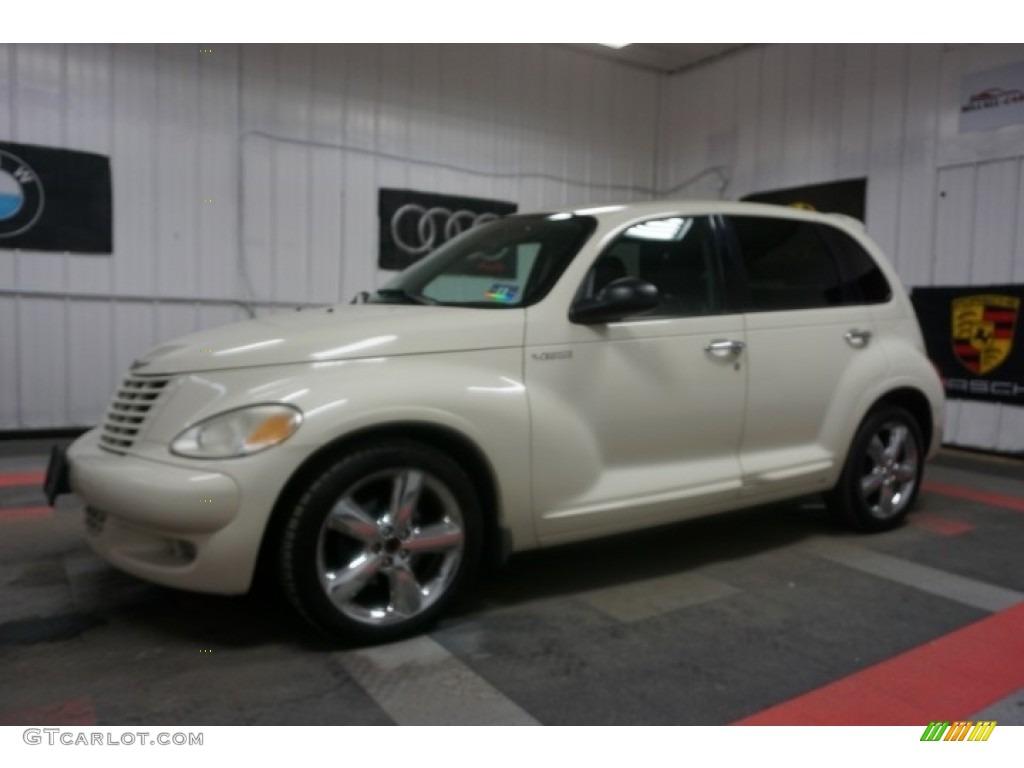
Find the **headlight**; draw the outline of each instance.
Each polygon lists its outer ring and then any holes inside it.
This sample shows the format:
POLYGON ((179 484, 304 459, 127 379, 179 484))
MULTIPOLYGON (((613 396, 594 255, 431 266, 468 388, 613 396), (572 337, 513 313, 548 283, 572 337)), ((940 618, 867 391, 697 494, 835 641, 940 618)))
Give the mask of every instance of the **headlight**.
POLYGON ((171 444, 171 452, 186 457, 215 459, 239 457, 256 453, 281 443, 293 435, 302 423, 302 413, 292 406, 280 404, 270 404, 245 407, 213 416, 189 428, 177 436, 171 444))

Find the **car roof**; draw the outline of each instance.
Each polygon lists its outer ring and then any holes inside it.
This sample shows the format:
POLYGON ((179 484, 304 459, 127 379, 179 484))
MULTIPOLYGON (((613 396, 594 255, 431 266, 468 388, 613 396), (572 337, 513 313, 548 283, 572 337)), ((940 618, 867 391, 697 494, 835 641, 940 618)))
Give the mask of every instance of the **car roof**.
POLYGON ((844 214, 821 212, 781 205, 720 200, 654 200, 650 201, 619 203, 607 203, 579 206, 568 206, 560 210, 548 210, 537 213, 586 215, 596 217, 603 225, 614 226, 655 217, 678 215, 684 216, 717 214, 738 216, 743 215, 818 221, 853 231, 864 232, 864 223, 844 214))

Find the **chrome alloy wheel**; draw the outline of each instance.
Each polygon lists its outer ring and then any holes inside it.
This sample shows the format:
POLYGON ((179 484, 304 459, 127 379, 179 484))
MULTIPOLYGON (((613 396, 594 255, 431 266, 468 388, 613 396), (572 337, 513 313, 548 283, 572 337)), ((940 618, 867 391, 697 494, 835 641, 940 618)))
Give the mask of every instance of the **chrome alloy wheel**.
POLYGON ((334 607, 348 618, 370 627, 401 623, 424 612, 446 593, 457 573, 465 548, 464 522, 458 502, 446 485, 431 473, 415 468, 394 468, 370 474, 349 487, 325 516, 317 541, 317 573, 322 590, 334 607))
POLYGON ((860 491, 865 507, 872 516, 881 520, 899 515, 911 502, 921 473, 920 458, 917 443, 906 424, 894 420, 883 422, 868 442, 860 482, 860 491))

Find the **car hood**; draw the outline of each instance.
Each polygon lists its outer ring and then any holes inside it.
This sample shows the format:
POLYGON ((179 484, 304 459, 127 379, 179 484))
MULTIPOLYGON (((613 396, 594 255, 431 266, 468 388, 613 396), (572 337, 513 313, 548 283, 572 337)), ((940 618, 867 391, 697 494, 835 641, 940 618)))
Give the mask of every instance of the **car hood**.
POLYGON ((295 363, 328 361, 521 346, 523 342, 524 311, 517 309, 476 309, 452 307, 363 304, 347 305, 266 316, 184 336, 154 349, 133 364, 132 372, 143 375, 179 373, 295 363))

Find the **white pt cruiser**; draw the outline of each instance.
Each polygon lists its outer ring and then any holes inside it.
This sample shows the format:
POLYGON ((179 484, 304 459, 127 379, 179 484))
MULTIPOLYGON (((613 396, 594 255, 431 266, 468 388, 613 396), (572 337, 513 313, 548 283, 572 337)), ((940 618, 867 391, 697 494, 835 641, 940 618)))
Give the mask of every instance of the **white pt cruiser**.
POLYGON ((259 566, 272 574, 295 609, 320 630, 357 641, 382 641, 422 630, 467 586, 482 563, 502 560, 507 554, 821 492, 840 516, 862 531, 884 530, 900 524, 919 491, 925 459, 940 445, 943 401, 941 382, 925 356, 916 318, 895 272, 855 220, 786 208, 716 201, 644 203, 506 217, 467 231, 403 272, 362 303, 261 318, 177 339, 138 360, 115 395, 103 424, 52 456, 46 484, 49 497, 71 490, 85 500, 87 539, 98 554, 123 571, 176 588, 228 594, 247 592, 259 566))

